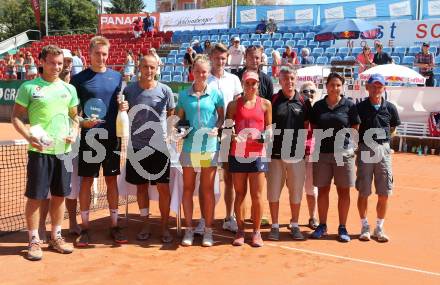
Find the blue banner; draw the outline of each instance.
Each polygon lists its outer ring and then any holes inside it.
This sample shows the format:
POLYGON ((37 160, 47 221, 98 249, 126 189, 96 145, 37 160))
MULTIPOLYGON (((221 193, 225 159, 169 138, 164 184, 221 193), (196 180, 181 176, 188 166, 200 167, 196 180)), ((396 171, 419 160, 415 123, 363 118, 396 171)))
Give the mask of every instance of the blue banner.
POLYGON ((237 6, 237 27, 254 27, 262 20, 274 19, 278 26, 307 25, 317 25, 317 18, 319 6, 317 5, 297 5, 285 6, 280 5, 276 6, 237 6))
POLYGON ((379 1, 375 0, 373 1, 366 1, 343 3, 320 5, 320 24, 325 24, 348 18, 354 18, 368 20, 401 20, 405 19, 412 20, 416 20, 417 6, 417 0, 383 0, 379 1))

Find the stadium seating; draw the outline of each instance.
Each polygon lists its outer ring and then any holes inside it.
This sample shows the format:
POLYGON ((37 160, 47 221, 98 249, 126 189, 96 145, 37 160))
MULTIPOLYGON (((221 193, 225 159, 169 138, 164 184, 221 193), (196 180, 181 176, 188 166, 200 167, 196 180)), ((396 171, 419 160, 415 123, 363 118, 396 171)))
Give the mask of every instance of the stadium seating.
POLYGON ((415 58, 414 56, 404 56, 401 64, 406 65, 413 65, 415 58))

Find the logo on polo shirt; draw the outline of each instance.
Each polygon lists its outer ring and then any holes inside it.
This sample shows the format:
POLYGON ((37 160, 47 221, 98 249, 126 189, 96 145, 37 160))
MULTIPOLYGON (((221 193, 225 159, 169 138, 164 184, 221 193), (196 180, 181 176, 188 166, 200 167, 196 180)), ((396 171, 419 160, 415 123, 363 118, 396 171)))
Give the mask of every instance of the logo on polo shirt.
POLYGON ((41 91, 41 87, 40 86, 36 86, 33 92, 32 93, 32 99, 40 99, 44 97, 44 96, 41 91))

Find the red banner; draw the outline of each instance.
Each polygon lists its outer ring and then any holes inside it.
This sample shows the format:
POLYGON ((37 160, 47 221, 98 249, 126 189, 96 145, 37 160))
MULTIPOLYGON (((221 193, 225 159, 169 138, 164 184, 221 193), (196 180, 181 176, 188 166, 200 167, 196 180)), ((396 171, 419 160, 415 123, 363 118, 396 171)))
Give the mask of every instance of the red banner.
MULTIPOLYGON (((147 16, 143 13, 141 14, 103 14, 99 16, 99 29, 101 34, 118 33, 127 33, 133 31, 133 21, 140 17, 143 19, 147 16)), ((150 17, 154 19, 154 25, 155 31, 159 31, 159 13, 150 13, 150 17)))
POLYGON ((40 7, 39 0, 29 0, 30 3, 33 9, 35 16, 38 28, 39 26, 40 28, 40 7))

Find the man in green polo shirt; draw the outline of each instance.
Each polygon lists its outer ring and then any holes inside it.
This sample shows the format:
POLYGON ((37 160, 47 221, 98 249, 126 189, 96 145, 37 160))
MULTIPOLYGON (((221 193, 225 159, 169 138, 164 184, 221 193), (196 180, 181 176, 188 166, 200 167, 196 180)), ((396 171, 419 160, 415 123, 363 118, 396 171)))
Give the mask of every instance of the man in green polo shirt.
POLYGON ((71 144, 75 141, 78 125, 77 110, 78 100, 75 88, 59 79, 59 75, 63 67, 63 51, 56 46, 48 45, 42 49, 41 56, 43 71, 41 78, 34 79, 25 83, 19 88, 11 119, 15 128, 29 143, 27 174, 27 182, 25 195, 28 199, 26 204, 25 213, 29 237, 29 246, 27 258, 31 260, 39 260, 43 257, 38 233, 39 217, 39 209, 42 201, 47 198, 50 189, 51 194, 50 209, 52 232, 49 248, 64 254, 71 253, 74 249, 65 242, 61 235, 61 226, 64 215, 64 199, 70 192, 71 173, 67 171, 60 156, 71 151, 71 144), (25 124, 26 115, 29 119, 30 129, 25 124))

